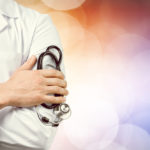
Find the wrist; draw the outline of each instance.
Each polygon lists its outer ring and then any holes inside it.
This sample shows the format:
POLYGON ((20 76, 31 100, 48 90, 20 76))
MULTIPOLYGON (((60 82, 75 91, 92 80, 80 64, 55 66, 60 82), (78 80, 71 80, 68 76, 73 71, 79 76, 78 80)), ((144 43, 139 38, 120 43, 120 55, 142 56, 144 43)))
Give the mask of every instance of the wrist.
POLYGON ((7 106, 6 100, 5 102, 3 99, 2 100, 0 96, 0 109, 1 109, 7 106))
POLYGON ((5 83, 1 83, 0 86, 0 109, 5 108, 3 107, 9 106, 9 101, 8 94, 4 92, 6 91, 3 89, 5 89, 4 86, 5 83))

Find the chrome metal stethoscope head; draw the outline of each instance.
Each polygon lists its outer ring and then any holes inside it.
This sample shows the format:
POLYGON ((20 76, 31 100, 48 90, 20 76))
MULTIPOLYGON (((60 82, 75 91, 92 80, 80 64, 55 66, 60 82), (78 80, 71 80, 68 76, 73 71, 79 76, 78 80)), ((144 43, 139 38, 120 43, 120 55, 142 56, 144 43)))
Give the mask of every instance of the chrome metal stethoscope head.
POLYGON ((35 107, 38 117, 44 125, 49 125, 55 127, 56 127, 64 120, 68 119, 71 115, 71 110, 68 104, 64 103, 60 104, 56 107, 51 110, 53 111, 45 112, 45 109, 43 112, 41 107, 43 106, 39 107, 35 107))

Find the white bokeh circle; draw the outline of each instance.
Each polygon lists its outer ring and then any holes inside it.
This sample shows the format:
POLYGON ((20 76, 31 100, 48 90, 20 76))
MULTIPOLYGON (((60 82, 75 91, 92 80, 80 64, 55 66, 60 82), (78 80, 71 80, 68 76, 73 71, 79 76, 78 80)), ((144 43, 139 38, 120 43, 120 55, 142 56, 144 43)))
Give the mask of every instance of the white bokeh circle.
POLYGON ((103 91, 103 96, 105 100, 110 101, 114 104, 118 113, 120 120, 120 121, 124 121, 128 119, 133 112, 133 110, 135 106, 135 99, 132 86, 129 81, 128 83, 127 70, 128 66, 129 68, 129 63, 125 61, 122 60, 120 56, 114 53, 114 54, 105 53, 103 63, 103 79, 102 83, 104 92, 103 91))
POLYGON ((90 28, 90 32, 91 31, 96 35, 103 45, 103 48, 107 47, 108 44, 116 38, 123 34, 125 34, 127 31, 120 26, 111 22, 109 22, 106 20, 101 20, 101 22, 97 22, 93 24, 90 28))
MULTIPOLYGON (((134 90, 135 96, 138 101, 138 103, 136 105, 140 107, 142 103, 146 102, 147 103, 149 102, 150 92, 150 69, 149 71, 150 63, 150 46, 149 49, 141 49, 141 52, 136 55, 132 60, 130 64, 129 72, 128 76, 130 77, 130 81, 133 85, 134 86, 134 90)), ((147 45, 149 42, 148 40, 147 45)))
POLYGON ((68 10, 77 8, 81 6, 85 1, 86 0, 42 0, 44 4, 51 8, 55 9, 56 10, 68 10))
POLYGON ((76 18, 72 16, 67 13, 63 12, 59 12, 55 11, 50 13, 49 14, 59 33, 61 40, 62 45, 65 51, 67 52, 71 51, 71 53, 74 49, 73 48, 80 43, 81 40, 82 42, 85 37, 84 29, 80 23, 76 18))
POLYGON ((110 54, 108 55, 114 54, 114 53, 120 56, 122 60, 123 59, 128 60, 133 60, 131 59, 143 50, 148 49, 150 48, 149 42, 150 41, 145 38, 141 36, 135 34, 125 33, 127 34, 122 34, 122 35, 117 37, 116 39, 115 37, 107 47, 105 51, 107 51, 105 52, 110 54))
POLYGON ((86 150, 129 150, 123 146, 119 144, 114 142, 112 143, 108 146, 104 148, 104 149, 100 147, 100 142, 96 142, 92 144, 85 149, 86 150))
POLYGON ((113 99, 112 100, 116 105, 120 119, 123 121, 127 120, 134 111, 137 104, 137 96, 135 96, 140 94, 139 90, 135 90, 137 89, 136 79, 139 74, 140 73, 136 73, 140 70, 138 69, 134 69, 134 71, 131 70, 134 68, 138 68, 139 67, 134 64, 133 63, 133 59, 134 61, 136 55, 140 55, 142 50, 148 49, 150 47, 149 45, 149 41, 146 39, 140 36, 133 34, 123 34, 112 41, 107 47, 105 51, 104 58, 104 65, 105 79, 103 84, 105 85, 104 89, 106 89, 110 95, 112 95, 113 99))
POLYGON ((124 146, 128 148, 128 150, 149 150, 150 148, 150 135, 143 129, 135 125, 131 124, 122 124, 124 125, 120 125, 118 134, 116 140, 119 143, 124 146))
POLYGON ((81 83, 85 83, 91 84, 101 82, 102 78, 101 79, 102 65, 102 50, 101 45, 99 41, 94 34, 91 33, 85 30, 84 33, 85 33, 85 37, 80 40, 79 43, 74 46, 72 51, 65 53, 66 65, 66 66, 68 69, 66 71, 68 79, 70 79, 70 83, 78 85, 76 84, 81 83), (74 78, 74 80, 71 79, 74 78))
POLYGON ((74 88, 72 94, 71 92, 72 101, 71 106, 72 110, 72 114, 71 118, 65 121, 64 128, 65 132, 68 137, 69 141, 74 145, 79 148, 82 149, 86 148, 86 147, 96 141, 100 141, 100 147, 103 148, 107 146, 111 143, 112 143, 115 138, 117 134, 118 128, 118 123, 119 121, 117 113, 116 113, 112 104, 104 101, 100 99, 99 93, 95 92, 95 90, 90 87, 86 85, 79 85, 79 87, 74 88))

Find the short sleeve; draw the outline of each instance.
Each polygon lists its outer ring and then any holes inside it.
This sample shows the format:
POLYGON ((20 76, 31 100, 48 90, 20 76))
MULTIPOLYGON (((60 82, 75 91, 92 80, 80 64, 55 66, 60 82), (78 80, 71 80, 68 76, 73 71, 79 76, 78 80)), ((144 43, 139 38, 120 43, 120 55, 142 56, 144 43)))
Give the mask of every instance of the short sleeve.
MULTIPOLYGON (((55 45, 55 46, 59 47, 62 52, 62 60, 60 66, 61 70, 64 74, 65 75, 64 58, 64 53, 61 42, 59 34, 55 26, 52 21, 50 16, 46 14, 41 14, 37 22, 36 28, 34 33, 31 45, 29 52, 29 54, 28 58, 29 58, 33 55, 34 55, 38 58, 41 53, 45 51, 47 47, 51 45, 55 45)), ((57 52, 53 50, 53 52, 58 58, 58 52, 57 52)), ((33 69, 36 69, 37 64, 36 64, 33 69)))

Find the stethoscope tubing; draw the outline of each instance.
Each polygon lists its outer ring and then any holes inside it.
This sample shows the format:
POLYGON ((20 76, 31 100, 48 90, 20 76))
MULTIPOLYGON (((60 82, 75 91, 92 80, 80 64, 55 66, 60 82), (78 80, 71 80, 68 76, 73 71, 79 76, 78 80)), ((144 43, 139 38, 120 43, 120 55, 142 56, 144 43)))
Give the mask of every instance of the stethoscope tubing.
MULTIPOLYGON (((45 56, 50 56, 54 61, 56 65, 56 68, 54 68, 60 71, 61 71, 60 66, 60 65, 62 61, 62 53, 60 49, 56 46, 54 45, 52 45, 48 47, 45 52, 41 53, 38 59, 37 66, 38 71, 39 69, 43 69, 43 60, 45 56), (59 55, 59 59, 49 50, 54 49, 58 51, 59 55)), ((47 109, 53 109, 58 106, 61 104, 56 104, 48 105, 44 103, 40 104, 47 109)), ((63 95, 57 94, 53 94, 56 96, 61 96, 63 95)))

